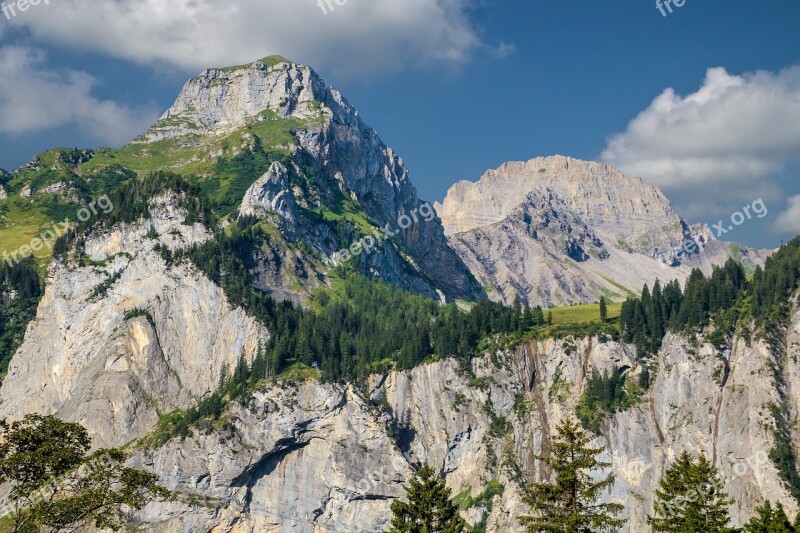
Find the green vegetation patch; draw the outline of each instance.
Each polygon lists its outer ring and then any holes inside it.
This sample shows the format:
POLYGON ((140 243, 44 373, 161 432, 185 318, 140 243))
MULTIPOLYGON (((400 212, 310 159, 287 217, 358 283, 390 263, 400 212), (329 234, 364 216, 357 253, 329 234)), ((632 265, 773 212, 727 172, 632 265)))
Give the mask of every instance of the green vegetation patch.
POLYGON ((605 372, 601 375, 594 369, 584 392, 576 408, 576 414, 584 428, 593 432, 598 435, 602 433, 602 422, 608 415, 618 411, 623 411, 637 404, 640 400, 640 391, 637 385, 633 383, 626 383, 626 377, 620 368, 615 368, 611 373, 605 372))

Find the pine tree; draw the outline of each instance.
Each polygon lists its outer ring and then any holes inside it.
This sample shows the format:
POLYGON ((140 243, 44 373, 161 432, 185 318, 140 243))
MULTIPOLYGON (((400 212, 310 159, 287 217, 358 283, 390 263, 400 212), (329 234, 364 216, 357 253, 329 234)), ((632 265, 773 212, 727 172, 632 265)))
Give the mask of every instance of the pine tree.
POLYGON ((654 516, 648 516, 648 522, 656 532, 680 532, 725 533, 737 531, 729 526, 730 520, 728 506, 732 503, 723 489, 723 483, 716 468, 703 454, 695 461, 689 453, 683 452, 669 468, 660 482, 660 488, 656 490, 655 512, 654 516))
POLYGON ((607 303, 605 298, 604 296, 600 298, 599 307, 600 305, 600 317, 602 322, 607 322, 608 318, 608 314, 607 303))
POLYGON ((600 462, 595 458, 604 450, 587 447, 591 439, 575 422, 566 420, 557 427, 557 435, 553 441, 550 457, 539 456, 538 459, 547 463, 555 474, 555 483, 534 483, 525 488, 523 501, 531 507, 534 516, 524 516, 519 519, 529 533, 589 533, 615 530, 624 525, 625 520, 614 517, 625 508, 619 504, 597 504, 601 492, 613 484, 615 479, 613 473, 598 482, 592 480, 591 471, 609 467, 610 463, 600 462))
POLYGON ((768 500, 763 506, 757 509, 758 515, 750 520, 744 527, 744 532, 749 533, 795 533, 796 529, 789 520, 781 503, 777 503, 774 508, 768 500))
POLYGON ((461 533, 465 531, 466 524, 459 514, 458 507, 450 500, 451 490, 447 488, 444 481, 437 476, 435 470, 428 465, 424 465, 416 472, 406 488, 406 502, 397 500, 392 503, 391 508, 393 515, 391 525, 387 533, 461 533))

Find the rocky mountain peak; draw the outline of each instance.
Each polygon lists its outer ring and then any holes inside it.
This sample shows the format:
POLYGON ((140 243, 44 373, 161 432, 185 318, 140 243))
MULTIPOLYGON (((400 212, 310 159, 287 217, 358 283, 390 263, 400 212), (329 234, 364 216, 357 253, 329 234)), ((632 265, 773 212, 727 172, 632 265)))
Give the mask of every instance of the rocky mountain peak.
MULTIPOLYGON (((203 174, 200 179, 213 180, 216 163, 244 156, 259 175, 237 176, 236 181, 250 181, 244 198, 231 198, 241 214, 269 217, 279 214, 281 231, 292 239, 296 237, 315 244, 317 252, 328 255, 352 244, 327 237, 325 217, 302 217, 297 208, 339 213, 334 216, 348 218, 344 225, 373 224, 373 229, 397 226, 398 218, 420 210, 421 203, 402 159, 381 140, 377 132, 363 122, 357 110, 335 89, 329 87, 311 68, 274 55, 245 65, 209 69, 187 82, 175 102, 147 132, 125 148, 144 157, 150 156, 147 144, 163 141, 177 157, 169 162, 169 170, 193 169, 192 175, 203 174)), ((450 298, 475 299, 484 293, 448 244, 438 218, 421 219, 393 235, 394 241, 409 254, 409 265, 398 250, 388 259, 378 253, 360 258, 363 272, 379 272, 384 280, 435 298, 440 290, 450 298)))
POLYGON ((494 170, 490 170, 477 182, 462 181, 451 187, 444 202, 438 210, 448 235, 460 233, 502 221, 534 190, 550 190, 567 201, 568 207, 593 227, 602 227, 614 233, 616 238, 637 247, 637 242, 647 238, 653 226, 668 227, 679 227, 681 220, 663 193, 656 187, 639 178, 629 178, 606 163, 584 161, 564 156, 537 157, 526 162, 508 162, 494 170))
POLYGON ((325 83, 310 67, 294 63, 279 56, 270 56, 245 65, 208 69, 186 83, 176 101, 162 116, 137 142, 152 142, 190 135, 222 134, 243 127, 248 121, 263 119, 269 111, 281 118, 311 118, 319 114, 330 93, 325 83))
POLYGON ((762 263, 766 254, 716 241, 705 226, 692 224, 676 213, 661 190, 639 178, 630 178, 607 164, 555 156, 537 158, 524 162, 511 162, 489 171, 477 182, 462 181, 452 186, 443 204, 436 205, 451 245, 483 286, 491 287, 490 298, 510 304, 517 297, 531 305, 561 305, 595 301, 603 296, 621 299, 658 279, 665 283, 673 279, 686 279, 695 267, 708 272, 716 265, 723 265, 730 255, 752 267, 762 263), (686 243, 693 243, 695 253, 685 253, 677 260, 674 251, 685 247, 686 243))

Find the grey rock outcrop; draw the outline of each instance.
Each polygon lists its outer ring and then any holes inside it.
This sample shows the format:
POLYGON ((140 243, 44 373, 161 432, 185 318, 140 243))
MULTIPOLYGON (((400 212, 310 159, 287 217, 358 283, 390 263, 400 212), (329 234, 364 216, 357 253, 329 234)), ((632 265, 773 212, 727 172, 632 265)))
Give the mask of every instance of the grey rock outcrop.
POLYGON ((216 134, 233 131, 245 125, 249 119, 258 118, 265 110, 273 110, 281 117, 314 118, 319 112, 318 102, 324 98, 327 91, 324 83, 311 68, 284 60, 272 62, 266 58, 248 65, 219 69, 210 69, 186 83, 175 103, 164 113, 158 122, 136 141, 150 143, 182 136, 216 134))
POLYGON ((48 273, 46 290, 34 320, 29 326, 23 344, 16 353, 0 389, 0 418, 20 418, 30 412, 55 413, 67 420, 84 422, 92 429, 98 446, 119 446, 152 430, 160 415, 189 404, 216 389, 223 367, 233 368, 243 354, 250 361, 269 334, 241 309, 232 308, 221 290, 188 262, 168 266, 153 248, 157 242, 174 250, 207 240, 212 235, 200 224, 185 226, 186 210, 176 207, 169 195, 154 200, 153 212, 159 213, 151 220, 116 227, 111 231, 87 239, 84 252, 95 266, 53 264, 48 273), (157 239, 148 238, 151 228, 158 234, 157 239))
MULTIPOLYGON (((465 373, 458 362, 450 360, 372 378, 369 402, 351 388, 308 381, 299 385, 277 382, 254 396, 247 405, 232 407, 225 432, 172 440, 159 450, 140 450, 133 463, 159 473, 170 488, 186 495, 198 494, 204 506, 173 502, 151 504, 136 517, 154 531, 209 531, 221 529, 243 531, 381 531, 388 519, 390 502, 402 493, 400 486, 415 464, 427 462, 442 472, 454 493, 477 497, 493 481, 505 487, 488 505, 464 511, 474 524, 486 515, 488 532, 523 532, 517 518, 527 511, 521 500, 521 478, 542 479, 547 477, 535 455, 546 453, 554 426, 572 415, 592 371, 625 370, 632 380, 642 371, 632 347, 597 338, 531 341, 513 350, 474 360, 471 374, 465 373), (388 404, 392 418, 375 406, 388 404)), ((647 514, 652 512, 652 494, 665 469, 682 450, 705 454, 718 466, 734 504, 731 510, 735 524, 742 525, 765 499, 782 502, 792 516, 799 510, 768 456, 774 444, 771 406, 777 402, 780 388, 771 369, 776 356, 764 343, 739 340, 724 358, 707 344, 696 348, 683 338, 670 334, 656 360, 655 378, 649 391, 637 404, 608 418, 593 445, 607 448, 602 459, 611 463, 617 481, 602 495, 603 501, 623 502, 628 523, 622 532, 645 531, 647 514)), ((777 360, 789 384, 800 368, 790 354, 777 360)), ((794 317, 789 343, 800 335, 800 318, 794 317)), ((790 386, 791 409, 795 418, 800 399, 790 386)))
POLYGON ((268 172, 252 185, 245 194, 240 210, 241 215, 263 215, 267 213, 276 213, 290 223, 296 222, 298 218, 298 208, 296 200, 292 192, 287 169, 280 162, 274 162, 268 172))

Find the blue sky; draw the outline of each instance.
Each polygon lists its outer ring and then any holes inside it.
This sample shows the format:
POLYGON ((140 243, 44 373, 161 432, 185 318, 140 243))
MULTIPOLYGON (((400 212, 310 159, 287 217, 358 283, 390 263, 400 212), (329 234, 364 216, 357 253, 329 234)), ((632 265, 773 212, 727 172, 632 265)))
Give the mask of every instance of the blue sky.
POLYGON ((800 4, 795 0, 690 0, 665 18, 651 0, 590 1, 456 0, 348 0, 325 15, 314 0, 241 0, 235 3, 216 0, 96 0, 90 9, 77 0, 50 0, 8 19, 0 14, 0 167, 15 169, 36 153, 54 146, 121 145, 172 103, 186 79, 206 67, 243 63, 274 52, 311 65, 331 84, 339 88, 383 138, 403 156, 422 198, 440 201, 451 184, 462 179, 474 180, 503 162, 556 154, 608 161, 661 186, 678 210, 693 220, 712 224, 762 197, 770 215, 744 224, 723 238, 769 248, 800 232, 800 4))

